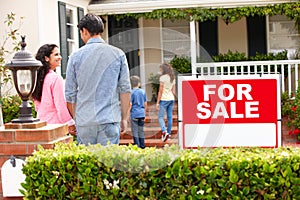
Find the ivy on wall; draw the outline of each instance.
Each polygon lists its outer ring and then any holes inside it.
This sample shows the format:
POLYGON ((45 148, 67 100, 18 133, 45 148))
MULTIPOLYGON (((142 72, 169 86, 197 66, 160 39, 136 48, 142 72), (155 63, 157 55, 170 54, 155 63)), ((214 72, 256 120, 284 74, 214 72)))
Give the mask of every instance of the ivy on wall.
POLYGON ((180 19, 193 20, 202 22, 210 20, 216 20, 219 16, 227 23, 232 23, 239 20, 243 17, 248 17, 257 15, 260 16, 264 16, 283 15, 287 16, 290 20, 295 20, 299 31, 300 29, 300 0, 298 2, 290 3, 286 3, 270 5, 260 7, 252 6, 241 7, 231 8, 218 8, 214 9, 210 8, 200 8, 202 7, 194 8, 179 8, 161 9, 155 10, 151 12, 139 13, 130 13, 115 15, 116 19, 120 19, 128 17, 132 17, 137 19, 143 17, 146 19, 160 19, 160 18, 173 20, 180 19))

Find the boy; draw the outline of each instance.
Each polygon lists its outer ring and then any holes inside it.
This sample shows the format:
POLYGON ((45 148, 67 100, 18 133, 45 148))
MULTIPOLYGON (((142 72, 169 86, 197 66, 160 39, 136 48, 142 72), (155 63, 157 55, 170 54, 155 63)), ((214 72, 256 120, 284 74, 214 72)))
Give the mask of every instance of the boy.
POLYGON ((131 129, 133 137, 134 143, 136 145, 141 148, 145 148, 145 144, 144 139, 145 138, 144 131, 144 123, 147 105, 147 99, 146 94, 144 90, 140 88, 140 78, 137 76, 131 76, 130 79, 132 88, 131 95, 131 101, 130 99, 131 106, 130 110, 131 124, 131 129))

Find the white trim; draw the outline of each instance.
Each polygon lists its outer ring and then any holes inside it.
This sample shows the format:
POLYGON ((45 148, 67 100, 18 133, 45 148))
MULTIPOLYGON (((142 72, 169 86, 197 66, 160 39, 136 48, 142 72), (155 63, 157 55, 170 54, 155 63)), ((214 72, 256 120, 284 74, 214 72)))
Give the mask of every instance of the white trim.
POLYGON ((269 54, 270 50, 270 31, 269 24, 270 26, 269 21, 269 16, 266 16, 266 38, 267 42, 266 40, 267 44, 267 51, 269 54))
POLYGON ((271 4, 277 4, 284 3, 297 2, 297 0, 250 0, 252 1, 246 0, 208 0, 200 2, 199 0, 184 0, 186 1, 178 0, 149 0, 145 1, 126 1, 119 3, 107 3, 91 4, 87 7, 88 11, 99 15, 112 14, 136 13, 151 12, 158 9, 175 8, 189 8, 193 7, 214 8, 220 8, 218 7, 227 8, 233 7, 252 6, 263 6, 271 4))
POLYGON ((197 51, 196 42, 197 44, 196 35, 196 28, 195 21, 191 21, 190 24, 190 34, 191 50, 191 61, 192 69, 192 73, 194 74, 198 73, 196 71, 196 67, 193 67, 196 65, 197 59, 196 61, 197 55, 197 51))
POLYGON ((66 4, 66 10, 68 10, 68 9, 72 11, 73 23, 74 24, 70 23, 67 23, 67 25, 71 26, 73 30, 72 29, 73 35, 74 38, 72 39, 67 38, 68 43, 69 42, 73 42, 75 44, 71 45, 73 46, 73 51, 77 50, 79 47, 79 38, 77 26, 78 24, 78 20, 77 20, 78 18, 77 7, 72 5, 66 4))
POLYGON ((163 49, 164 51, 163 42, 163 27, 164 29, 163 24, 162 18, 159 19, 160 25, 160 47, 161 59, 161 63, 164 63, 164 53, 163 49))
MULTIPOLYGON (((139 38, 139 58, 140 74, 139 74, 141 81, 141 85, 142 89, 146 90, 146 86, 145 69, 145 56, 144 37, 144 33, 143 28, 139 28, 138 30, 139 38)), ((141 17, 138 21, 138 27, 144 27, 143 23, 143 19, 141 17)))

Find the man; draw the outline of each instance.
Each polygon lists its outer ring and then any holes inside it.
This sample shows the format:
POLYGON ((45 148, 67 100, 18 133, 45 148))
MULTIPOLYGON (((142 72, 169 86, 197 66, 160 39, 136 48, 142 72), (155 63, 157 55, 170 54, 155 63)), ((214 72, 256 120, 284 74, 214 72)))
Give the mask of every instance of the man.
POLYGON ((72 116, 75 117, 77 133, 78 143, 87 145, 99 143, 103 145, 119 143, 120 133, 125 133, 127 128, 128 110, 130 103, 130 82, 128 64, 124 52, 117 48, 105 43, 101 36, 104 29, 104 24, 99 16, 92 14, 86 14, 80 21, 78 25, 81 37, 85 45, 71 55, 69 59, 66 74, 65 93, 68 109, 72 116))

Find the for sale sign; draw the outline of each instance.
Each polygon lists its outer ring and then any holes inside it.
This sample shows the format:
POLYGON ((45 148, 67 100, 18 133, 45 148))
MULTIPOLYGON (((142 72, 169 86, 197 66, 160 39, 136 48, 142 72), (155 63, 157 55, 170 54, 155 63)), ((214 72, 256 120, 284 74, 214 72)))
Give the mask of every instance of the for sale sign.
POLYGON ((227 147, 238 146, 247 146, 276 147, 281 146, 280 99, 280 75, 246 76, 241 76, 205 76, 201 77, 191 76, 179 76, 178 80, 179 90, 178 99, 180 124, 179 129, 180 143, 183 148, 212 147, 221 146, 227 147))

